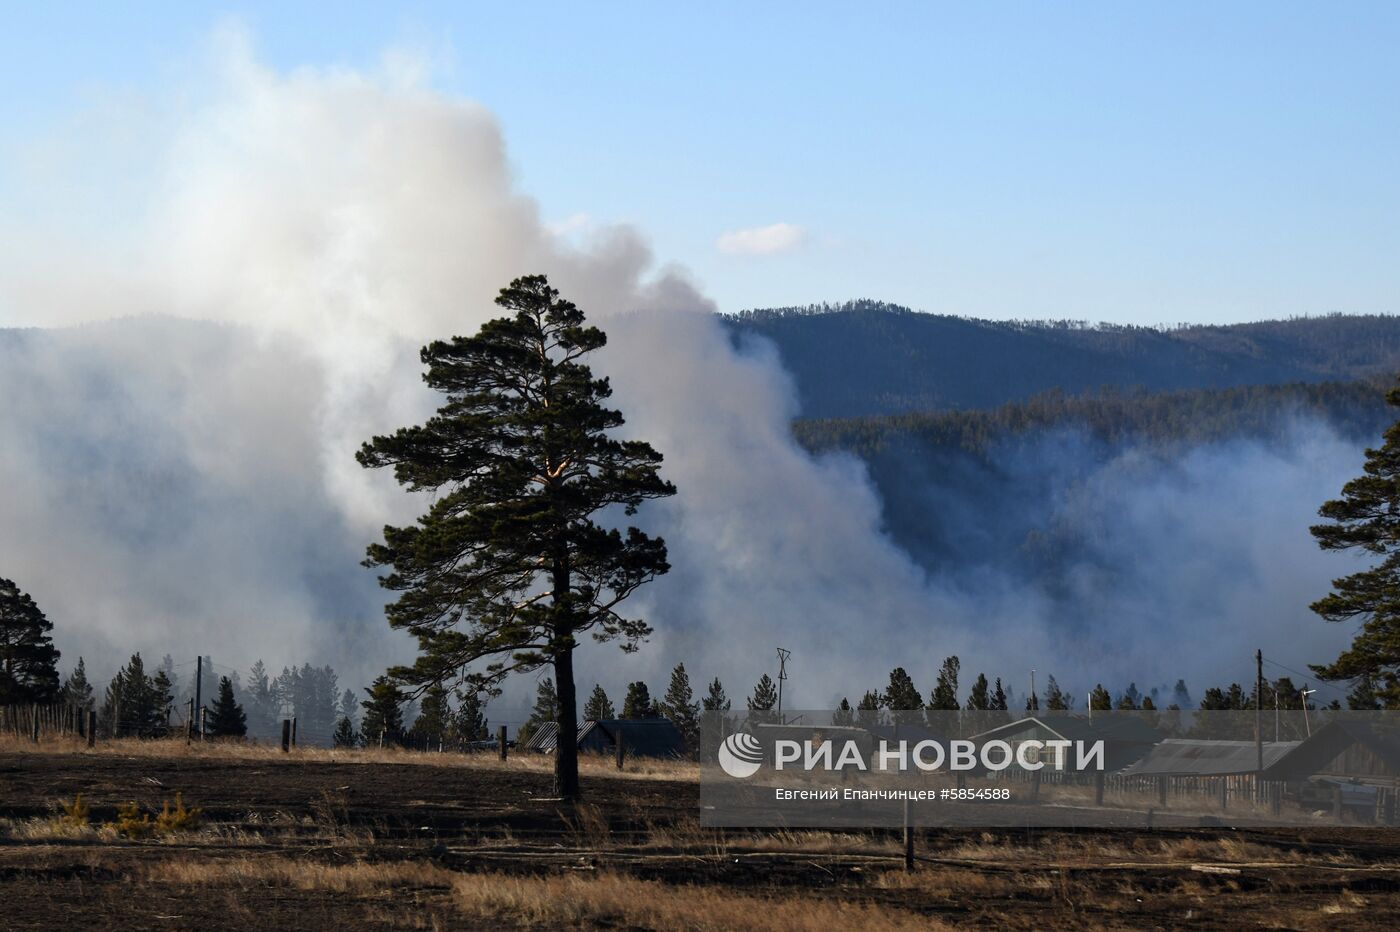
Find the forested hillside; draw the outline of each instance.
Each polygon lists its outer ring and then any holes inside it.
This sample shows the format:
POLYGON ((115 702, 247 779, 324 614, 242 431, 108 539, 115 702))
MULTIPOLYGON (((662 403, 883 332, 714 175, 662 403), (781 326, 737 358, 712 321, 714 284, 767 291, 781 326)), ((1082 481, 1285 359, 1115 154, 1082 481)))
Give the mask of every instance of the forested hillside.
POLYGON ((933 450, 986 456, 993 446, 1006 443, 1019 436, 1055 429, 1073 429, 1107 447, 1142 444, 1158 446, 1202 443, 1243 438, 1261 440, 1274 439, 1298 417, 1325 422, 1342 435, 1360 439, 1377 437, 1396 416, 1383 397, 1392 380, 1375 377, 1355 382, 1296 383, 1155 393, 1112 390, 1075 396, 1056 390, 988 410, 935 411, 865 417, 799 420, 793 427, 798 440, 813 451, 845 450, 870 459, 897 447, 922 456, 933 450))
POLYGON ((830 418, 938 410, 991 408, 1056 389, 1073 396, 1107 387, 1161 391, 1355 379, 1400 371, 1400 318, 1389 316, 1330 316, 1223 326, 1189 326, 1167 329, 1059 322, 995 322, 921 313, 879 302, 859 301, 846 304, 748 311, 726 318, 736 339, 758 334, 774 341, 797 384, 804 418, 830 418))

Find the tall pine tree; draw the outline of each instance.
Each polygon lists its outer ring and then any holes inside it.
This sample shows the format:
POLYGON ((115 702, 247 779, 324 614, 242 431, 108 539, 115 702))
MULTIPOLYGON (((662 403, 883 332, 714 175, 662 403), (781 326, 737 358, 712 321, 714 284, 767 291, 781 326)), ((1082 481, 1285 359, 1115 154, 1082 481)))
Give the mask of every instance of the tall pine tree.
MULTIPOLYGON (((1310 528, 1321 549, 1332 551, 1354 551, 1380 559, 1372 568, 1333 580, 1333 591, 1312 605, 1312 610, 1331 623, 1361 622, 1350 647, 1331 663, 1311 666, 1315 673, 1327 680, 1354 680, 1365 677, 1372 685, 1372 697, 1390 709, 1400 708, 1400 420, 1385 431, 1383 444, 1377 449, 1367 449, 1362 475, 1344 484, 1340 498, 1324 503, 1318 513, 1326 521, 1310 528)), ((1400 388, 1392 388, 1385 397, 1390 406, 1400 407, 1400 388)))
POLYGON ((53 626, 29 595, 21 591, 15 583, 6 579, 0 579, 0 704, 43 703, 54 701, 59 694, 58 651, 53 645, 50 635, 53 626))
MULTIPOLYGON (((421 653, 413 667, 395 669, 395 675, 416 684, 445 680, 481 661, 486 666, 471 674, 473 688, 494 689, 510 673, 552 664, 559 695, 557 718, 561 734, 570 734, 578 722, 573 652, 581 636, 618 641, 630 651, 651 633, 646 622, 620 615, 621 603, 638 588, 669 569, 664 542, 630 526, 625 533, 595 523, 594 516, 609 508, 631 517, 645 500, 672 495, 676 489, 658 475, 662 456, 644 441, 618 439, 612 434, 625 423, 620 413, 605 406, 612 392, 607 379, 596 379, 583 359, 606 344, 605 336, 540 276, 515 279, 495 301, 511 315, 487 322, 476 335, 435 342, 422 349, 426 383, 447 398, 429 422, 372 439, 357 456, 367 468, 392 467, 398 481, 413 492, 432 491, 434 504, 413 526, 384 528, 384 543, 369 547, 367 565, 391 568, 381 584, 402 595, 386 609, 390 624, 416 635, 421 653)), ((570 801, 578 796, 577 750, 574 741, 561 741, 555 759, 555 792, 570 801)))

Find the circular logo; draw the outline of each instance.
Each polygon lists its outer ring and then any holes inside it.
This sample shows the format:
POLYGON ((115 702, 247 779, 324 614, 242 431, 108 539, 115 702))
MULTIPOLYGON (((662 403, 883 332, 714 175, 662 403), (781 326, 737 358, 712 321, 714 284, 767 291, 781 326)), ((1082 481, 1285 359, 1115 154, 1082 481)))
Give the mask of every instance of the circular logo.
POLYGON ((763 757, 761 745, 757 738, 749 734, 741 732, 728 736, 721 745, 718 752, 718 760, 721 767, 727 775, 739 779, 750 777, 760 769, 763 757))

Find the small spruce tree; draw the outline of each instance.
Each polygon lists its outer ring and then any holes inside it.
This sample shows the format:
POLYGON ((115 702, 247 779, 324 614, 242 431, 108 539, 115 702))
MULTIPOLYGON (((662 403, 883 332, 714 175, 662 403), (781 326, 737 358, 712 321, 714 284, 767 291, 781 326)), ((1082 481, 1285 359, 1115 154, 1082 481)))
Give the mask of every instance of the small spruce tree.
POLYGON ((357 732, 351 719, 345 715, 339 718, 333 737, 333 745, 337 748, 353 748, 360 746, 360 736, 357 732))
POLYGON ((396 683, 386 675, 380 675, 366 690, 368 698, 362 702, 363 716, 361 731, 366 745, 376 745, 382 740, 386 745, 400 743, 403 736, 403 707, 405 696, 396 683))
POLYGON ((457 690, 458 707, 453 720, 453 732, 460 739, 466 741, 479 741, 487 739, 489 735, 488 722, 484 711, 485 705, 479 692, 474 689, 469 688, 465 690, 457 690))
POLYGON ((700 704, 694 701, 691 687, 683 662, 673 669, 668 689, 660 705, 661 713, 674 724, 683 737, 688 754, 695 755, 699 746, 699 718, 700 704))
POLYGON ((80 656, 77 664, 72 673, 66 680, 62 688, 62 698, 64 702, 76 707, 84 712, 93 708, 95 702, 93 688, 86 675, 84 659, 80 656))
POLYGON ((243 738, 247 733, 246 716, 244 710, 236 701, 231 679, 225 676, 220 678, 216 700, 209 712, 207 723, 208 732, 212 737, 235 738, 243 738))
POLYGON ((583 716, 585 721, 615 720, 616 714, 613 704, 600 684, 596 684, 583 708, 583 716))
POLYGON ((649 719, 657 717, 657 712, 645 682, 641 681, 634 681, 628 685, 621 714, 621 719, 649 719))
POLYGON ((764 723, 775 722, 777 718, 773 711, 777 701, 777 693, 776 686, 766 672, 761 677, 747 703, 749 714, 749 721, 757 723, 764 723))
POLYGON ((530 716, 520 730, 518 740, 523 743, 529 739, 540 726, 548 722, 556 722, 559 714, 558 709, 559 700, 552 677, 544 677, 538 682, 536 700, 530 716))
POLYGON ((731 701, 726 695, 720 680, 717 676, 709 685, 706 697, 701 701, 705 711, 718 712, 726 712, 731 710, 731 701))
POLYGON ((958 689, 960 669, 960 659, 956 656, 950 656, 944 660, 937 678, 935 687, 931 694, 928 709, 938 711, 959 711, 958 689))

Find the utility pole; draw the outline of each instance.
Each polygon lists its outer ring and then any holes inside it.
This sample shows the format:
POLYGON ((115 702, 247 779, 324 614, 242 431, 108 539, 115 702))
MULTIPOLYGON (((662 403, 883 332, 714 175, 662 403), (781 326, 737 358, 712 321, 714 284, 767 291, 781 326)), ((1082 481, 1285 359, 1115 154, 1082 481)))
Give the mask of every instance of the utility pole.
POLYGON ((791 651, 778 647, 777 651, 779 662, 777 708, 779 723, 783 724, 782 713, 782 708, 783 686, 784 682, 787 678, 786 669, 786 663, 791 655, 791 651))
POLYGON ((1308 711, 1308 697, 1317 690, 1304 688, 1300 691, 1305 719, 1306 732, 1308 737, 1311 737, 1310 722, 1308 711))
POLYGON ((1256 649, 1256 689, 1255 712, 1255 737, 1257 765, 1255 785, 1255 795, 1257 800, 1262 800, 1262 779, 1264 767, 1262 732, 1263 677, 1262 668, 1262 649, 1256 649))
POLYGON ((1029 708, 1033 711, 1039 711, 1038 699, 1035 688, 1035 669, 1030 669, 1030 701, 1029 708))
MULTIPOLYGON (((203 655, 197 656, 197 663, 194 698, 196 710, 202 710, 202 683, 203 655)), ((204 740, 205 735, 203 719, 201 715, 198 728, 200 740, 204 740)))

